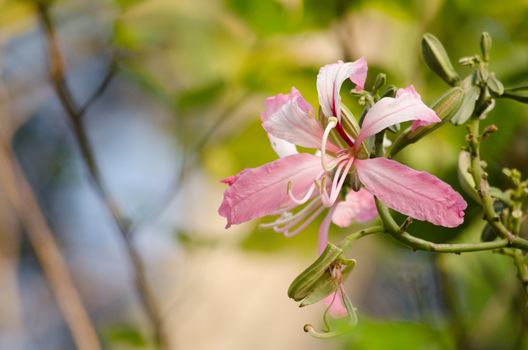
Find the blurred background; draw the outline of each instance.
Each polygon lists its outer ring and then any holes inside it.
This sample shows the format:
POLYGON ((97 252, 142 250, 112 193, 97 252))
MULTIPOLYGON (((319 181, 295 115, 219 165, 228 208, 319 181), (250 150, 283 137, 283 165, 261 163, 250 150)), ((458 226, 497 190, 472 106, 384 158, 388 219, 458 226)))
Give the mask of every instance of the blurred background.
MULTIPOLYGON (((428 104, 448 88, 426 68, 420 56, 420 36, 429 31, 442 40, 453 61, 478 53, 480 32, 488 31, 493 39, 491 67, 508 88, 528 83, 528 1, 410 0, 326 0, 80 0, 60 1, 0 0, 0 130, 2 150, 0 205, 0 349, 76 349, 96 332, 99 345, 106 349, 155 349, 157 337, 167 349, 228 350, 259 349, 528 349, 528 314, 513 266, 507 257, 487 252, 441 256, 411 251, 384 236, 363 238, 348 253, 359 262, 345 287, 359 312, 359 325, 349 335, 332 340, 314 340, 301 329, 306 322, 321 326, 322 305, 301 309, 286 296, 287 285, 316 258, 316 223, 300 235, 288 239, 272 231, 258 230, 258 221, 224 230, 225 222, 217 213, 225 186, 218 181, 247 167, 255 167, 276 158, 258 119, 265 97, 298 88, 310 103, 317 105, 315 82, 319 66, 341 60, 354 60, 364 55, 369 63, 369 85, 380 70, 387 73, 389 82, 403 87, 413 83, 428 104), (161 325, 162 334, 155 335, 153 324, 161 325)), ((500 129, 483 147, 492 183, 500 187, 506 184, 499 170, 505 166, 528 171, 528 108, 502 99, 489 117, 500 129)), ((398 159, 410 166, 433 173, 459 189, 456 168, 458 152, 464 141, 464 127, 447 126, 402 152, 398 159)), ((414 223, 411 232, 438 242, 478 240, 484 226, 478 210, 470 198, 464 226, 448 231, 425 223, 414 223)), ((334 227, 331 234, 335 242, 356 227, 341 230, 334 227)), ((467 75, 468 69, 455 64, 458 71, 467 75)))

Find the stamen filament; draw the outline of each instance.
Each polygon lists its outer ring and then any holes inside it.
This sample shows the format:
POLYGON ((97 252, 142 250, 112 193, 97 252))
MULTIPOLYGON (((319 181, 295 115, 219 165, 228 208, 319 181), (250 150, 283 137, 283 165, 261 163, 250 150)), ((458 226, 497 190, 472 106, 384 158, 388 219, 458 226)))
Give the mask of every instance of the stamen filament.
POLYGON ((308 211, 305 212, 302 216, 298 216, 295 221, 293 220, 286 224, 281 227, 278 227, 281 225, 278 225, 273 229, 277 232, 283 233, 287 233, 288 230, 298 224, 302 221, 307 217, 311 217, 311 215, 319 210, 320 206, 318 205, 308 211))
MULTIPOLYGON (((314 182, 303 197, 299 199, 293 194, 293 190, 292 189, 293 185, 291 181, 289 181, 287 187, 287 193, 291 200, 295 203, 300 205, 306 203, 311 197, 316 187, 316 183, 314 182)), ((319 179, 324 173, 324 171, 321 171, 318 175, 316 179, 319 179)))
POLYGON ((327 171, 331 171, 335 165, 333 166, 329 166, 326 160, 326 147, 329 135, 332 129, 334 129, 338 123, 337 118, 333 117, 329 117, 331 118, 328 118, 328 123, 326 127, 322 138, 321 151, 321 161, 323 169, 327 171))
POLYGON ((323 206, 320 206, 306 221, 292 232, 285 231, 283 232, 286 237, 291 237, 297 234, 301 231, 303 230, 325 209, 327 209, 323 206))
POLYGON ((274 227, 285 224, 297 219, 298 217, 303 215, 305 216, 310 213, 306 213, 311 211, 311 210, 319 201, 319 197, 315 198, 310 202, 302 209, 296 213, 290 216, 286 217, 282 217, 272 222, 269 223, 265 223, 258 225, 262 228, 267 228, 274 227))
POLYGON ((355 158, 350 157, 346 163, 346 167, 345 165, 343 170, 344 161, 340 164, 334 176, 332 185, 329 196, 327 192, 325 187, 324 191, 324 195, 322 195, 323 204, 328 207, 332 206, 335 202, 343 185, 345 180, 352 165, 355 158))

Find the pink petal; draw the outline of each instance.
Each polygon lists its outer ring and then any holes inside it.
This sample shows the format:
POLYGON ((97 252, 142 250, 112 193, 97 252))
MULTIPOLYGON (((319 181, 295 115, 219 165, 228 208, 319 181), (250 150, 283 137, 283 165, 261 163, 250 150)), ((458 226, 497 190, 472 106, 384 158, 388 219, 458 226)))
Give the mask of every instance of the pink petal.
POLYGON ((373 195, 363 188, 356 192, 351 189, 347 194, 345 200, 338 203, 332 217, 333 223, 340 227, 347 227, 351 225, 353 221, 361 223, 369 221, 373 219, 378 215, 373 195))
POLYGON ((390 208, 416 219, 428 221, 434 224, 449 227, 455 227, 463 223, 464 212, 467 204, 459 193, 453 190, 451 186, 430 174, 412 169, 395 161, 384 158, 372 158, 374 159, 356 160, 355 164, 360 181, 366 188, 370 192, 377 197, 390 208))
POLYGON ((297 89, 292 88, 290 94, 280 94, 267 98, 265 102, 265 110, 261 115, 262 125, 265 130, 276 138, 304 147, 313 148, 320 148, 324 130, 315 118, 313 108, 305 100, 297 89))
POLYGON ((370 108, 365 117, 358 139, 357 145, 368 137, 375 134, 392 125, 403 122, 413 120, 413 128, 421 126, 427 125, 441 121, 434 111, 425 105, 422 101, 420 96, 411 84, 408 88, 399 90, 395 98, 389 97, 385 97, 379 100, 375 105, 370 108))
POLYGON ((323 299, 323 302, 327 305, 329 305, 329 311, 332 316, 337 317, 344 317, 348 315, 348 312, 344 304, 341 289, 338 289, 335 293, 331 294, 323 299))
POLYGON ((321 223, 320 226, 318 234, 318 253, 319 255, 323 252, 327 245, 328 241, 328 234, 335 206, 334 206, 329 209, 329 211, 321 223))
POLYGON ((237 175, 227 178, 223 182, 231 186, 224 193, 224 198, 218 211, 220 215, 227 218, 227 228, 234 224, 242 223, 252 219, 272 214, 283 207, 292 207, 293 203, 287 193, 288 182, 292 181, 292 193, 298 197, 302 197, 321 173, 321 158, 310 154, 301 153, 288 156, 274 161, 257 168, 245 169, 237 175))
POLYGON ((297 149, 295 145, 291 143, 281 139, 277 138, 272 135, 268 133, 268 137, 270 141, 270 143, 272 147, 279 157, 282 158, 286 157, 290 155, 297 154, 297 149))
POLYGON ((321 68, 317 77, 317 87, 319 99, 319 103, 323 112, 327 117, 334 116, 340 120, 341 112, 341 103, 340 90, 343 83, 346 79, 350 79, 356 86, 355 91, 361 91, 364 87, 368 68, 365 58, 362 57, 354 62, 343 63, 341 60, 334 64, 327 65, 321 68))

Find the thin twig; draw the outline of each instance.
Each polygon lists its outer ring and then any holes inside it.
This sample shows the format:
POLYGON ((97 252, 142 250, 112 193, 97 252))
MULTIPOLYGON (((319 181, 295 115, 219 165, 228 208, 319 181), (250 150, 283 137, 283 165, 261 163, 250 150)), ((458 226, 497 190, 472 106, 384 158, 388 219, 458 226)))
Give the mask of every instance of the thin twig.
POLYGON ((77 349, 84 350, 97 350, 101 348, 95 328, 84 306, 52 233, 45 219, 33 194, 30 186, 20 168, 12 156, 12 152, 6 140, 2 139, 0 149, 0 182, 6 193, 9 201, 26 231, 30 242, 44 272, 50 288, 54 295, 58 306, 71 333, 77 349))
POLYGON ((114 58, 109 65, 109 67, 104 77, 97 88, 96 88, 92 94, 80 108, 78 113, 81 117, 85 115, 87 111, 93 104, 96 101, 103 95, 112 81, 117 71, 117 64, 114 58))
POLYGON ((81 155, 92 178, 94 185, 116 225, 122 239, 135 276, 135 285, 145 312, 151 323, 154 331, 154 338, 157 346, 162 349, 169 349, 168 340, 163 330, 161 317, 154 297, 149 288, 144 265, 138 252, 134 246, 131 238, 128 221, 122 215, 119 208, 106 188, 91 148, 82 120, 82 114, 94 100, 98 98, 111 79, 113 73, 108 75, 99 88, 87 101, 84 109, 77 107, 70 90, 66 84, 64 64, 47 4, 37 1, 37 11, 45 33, 49 58, 49 67, 51 80, 57 95, 68 116, 74 135, 79 147, 81 155))

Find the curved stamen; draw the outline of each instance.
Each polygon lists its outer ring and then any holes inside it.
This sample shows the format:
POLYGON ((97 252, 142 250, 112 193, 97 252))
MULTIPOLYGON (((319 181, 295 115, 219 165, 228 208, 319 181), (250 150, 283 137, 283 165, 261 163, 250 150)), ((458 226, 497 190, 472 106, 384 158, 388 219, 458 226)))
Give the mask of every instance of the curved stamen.
POLYGON ((318 211, 320 208, 320 203, 316 203, 318 204, 314 207, 311 207, 310 210, 304 212, 303 215, 297 216, 295 220, 291 220, 286 224, 277 225, 273 228, 275 232, 284 233, 304 220, 308 217, 312 217, 313 213, 318 211))
POLYGON ((304 221, 302 225, 301 225, 293 231, 291 232, 287 231, 283 231, 283 234, 287 237, 291 237, 297 234, 301 231, 303 230, 325 209, 327 209, 323 206, 320 206, 309 218, 304 221))
POLYGON ((333 205, 337 199, 340 191, 342 187, 350 169, 353 163, 354 158, 351 157, 346 163, 343 171, 341 173, 343 162, 340 166, 334 177, 331 190, 330 191, 330 195, 326 194, 325 203, 324 204, 329 207, 333 205))
MULTIPOLYGON (((306 203, 311 197, 316 187, 316 183, 314 180, 314 182, 303 197, 299 200, 293 193, 293 188, 292 190, 293 185, 291 181, 289 181, 287 187, 287 193, 291 200, 295 203, 300 205, 306 203)), ((316 181, 324 174, 324 171, 322 171, 316 176, 316 181)))
POLYGON ((290 182, 289 181, 288 186, 287 193, 290 199, 295 203, 299 205, 303 204, 308 201, 311 197, 316 187, 315 183, 311 185, 311 186, 306 193, 301 199, 296 198, 292 190, 292 183, 290 182))
POLYGON ((329 202, 329 196, 326 187, 327 180, 327 176, 324 176, 321 180, 321 181, 317 183, 318 188, 320 192, 321 198, 322 203, 327 207, 329 207, 325 204, 329 202))
POLYGON ((331 196, 333 192, 336 187, 337 183, 341 176, 341 173, 343 169, 348 163, 343 161, 338 166, 334 174, 331 188, 329 196, 326 186, 324 186, 324 190, 323 203, 326 207, 328 207, 332 206, 331 200, 331 196))
POLYGON ((310 213, 315 205, 319 203, 319 198, 315 198, 310 202, 303 208, 296 213, 292 215, 288 212, 284 213, 283 216, 272 222, 260 224, 259 227, 264 228, 268 228, 275 227, 286 224, 298 219, 301 216, 305 217, 310 213), (291 215, 286 216, 285 213, 289 213, 291 215))
POLYGON ((355 158, 351 158, 348 162, 342 174, 341 180, 339 182, 337 186, 338 187, 332 188, 332 193, 331 200, 332 204, 335 202, 340 192, 346 178, 352 166, 354 159, 355 158))
POLYGON ((328 118, 328 123, 326 127, 322 138, 321 151, 321 161, 323 169, 327 171, 331 171, 335 165, 329 165, 326 161, 326 147, 328 139, 330 133, 336 126, 338 122, 337 118, 333 117, 329 117, 331 118, 328 118))

